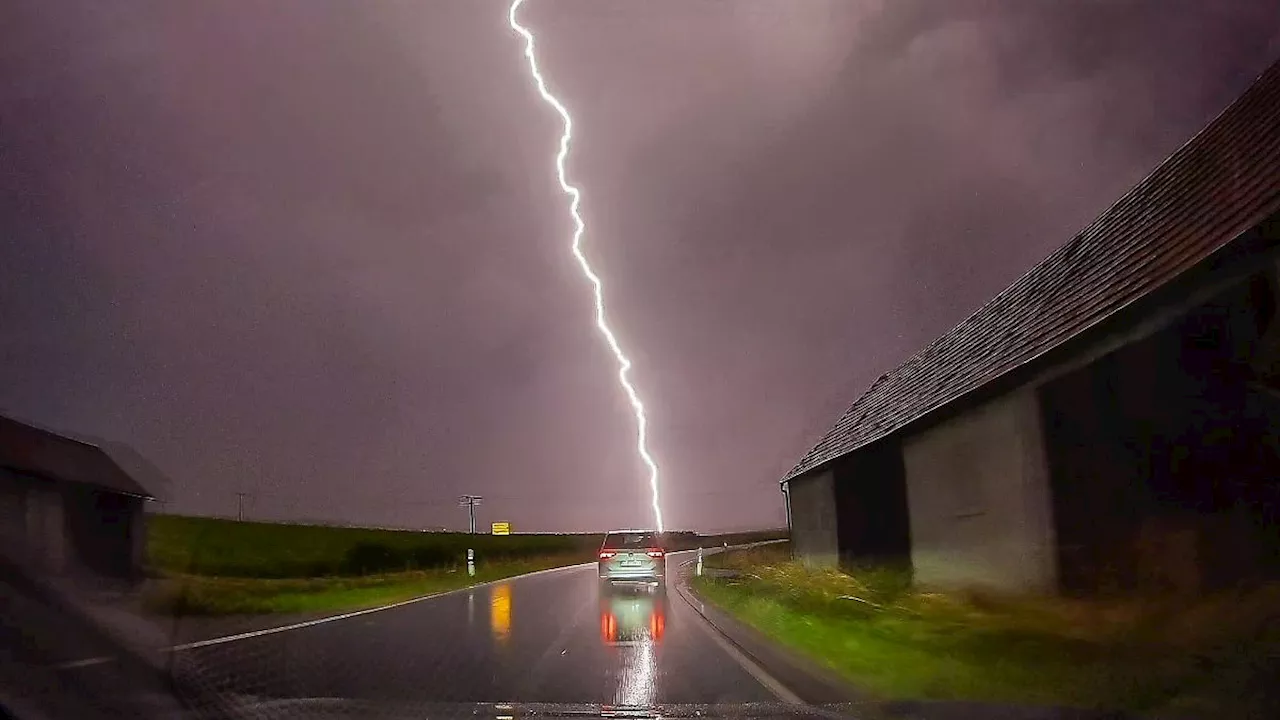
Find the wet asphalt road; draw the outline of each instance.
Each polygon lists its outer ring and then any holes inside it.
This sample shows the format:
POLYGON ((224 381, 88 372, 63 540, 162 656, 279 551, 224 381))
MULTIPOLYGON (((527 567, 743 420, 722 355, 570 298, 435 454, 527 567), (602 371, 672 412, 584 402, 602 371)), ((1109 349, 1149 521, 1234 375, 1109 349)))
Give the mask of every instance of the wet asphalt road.
MULTIPOLYGON (((515 579, 382 611, 293 630, 181 651, 184 664, 195 669, 202 684, 219 692, 275 698, 324 697, 408 701, 594 703, 636 705, 663 703, 745 703, 778 699, 731 657, 674 587, 667 594, 626 590, 600 591, 593 564, 515 579)), ((669 562, 671 574, 688 554, 672 554, 669 562)))

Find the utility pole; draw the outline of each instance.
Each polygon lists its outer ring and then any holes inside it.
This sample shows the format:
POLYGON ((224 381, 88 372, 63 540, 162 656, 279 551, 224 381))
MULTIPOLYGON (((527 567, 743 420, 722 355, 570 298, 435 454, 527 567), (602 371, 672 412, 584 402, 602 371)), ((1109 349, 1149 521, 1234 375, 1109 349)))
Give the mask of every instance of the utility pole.
POLYGON ((243 492, 237 492, 237 519, 238 521, 243 522, 244 518, 244 499, 247 493, 243 492))
POLYGON ((468 507, 469 527, 469 532, 474 535, 476 531, 475 511, 475 507, 481 504, 483 496, 467 494, 459 497, 458 505, 468 507))

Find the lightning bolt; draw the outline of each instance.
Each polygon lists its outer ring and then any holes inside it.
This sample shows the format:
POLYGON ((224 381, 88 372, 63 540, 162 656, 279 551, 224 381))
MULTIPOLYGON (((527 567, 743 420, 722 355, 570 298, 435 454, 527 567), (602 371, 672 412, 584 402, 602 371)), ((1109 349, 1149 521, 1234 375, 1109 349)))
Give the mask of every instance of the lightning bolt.
POLYGON ((563 192, 570 197, 569 209, 575 228, 572 239, 572 252, 582 272, 592 285, 594 292, 596 327, 607 343, 619 366, 618 379, 632 406, 637 424, 637 451, 649 471, 652 508, 659 533, 664 529, 659 500, 659 468, 647 448, 647 420, 643 403, 628 376, 632 363, 623 351, 607 321, 602 280, 594 271, 582 250, 582 241, 585 225, 579 212, 581 197, 579 189, 567 182, 565 166, 572 137, 572 120, 566 107, 549 91, 537 65, 534 48, 535 42, 533 33, 517 21, 517 12, 526 0, 512 0, 508 15, 510 27, 525 39, 525 52, 531 76, 542 99, 558 113, 563 123, 563 130, 555 162, 558 181, 563 192))

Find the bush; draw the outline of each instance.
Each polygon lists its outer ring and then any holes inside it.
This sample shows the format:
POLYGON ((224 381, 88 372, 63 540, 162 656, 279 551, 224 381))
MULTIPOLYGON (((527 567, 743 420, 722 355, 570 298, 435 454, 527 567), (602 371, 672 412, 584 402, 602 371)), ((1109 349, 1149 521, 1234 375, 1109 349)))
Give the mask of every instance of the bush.
POLYGON ((406 554, 400 551, 379 543, 359 543, 354 545, 347 551, 343 568, 347 574, 360 575, 385 572, 395 569, 405 569, 406 554))
POLYGON ((412 563, 416 569, 429 569, 445 567, 465 562, 465 550, 456 550, 448 547, 424 545, 412 549, 412 563))

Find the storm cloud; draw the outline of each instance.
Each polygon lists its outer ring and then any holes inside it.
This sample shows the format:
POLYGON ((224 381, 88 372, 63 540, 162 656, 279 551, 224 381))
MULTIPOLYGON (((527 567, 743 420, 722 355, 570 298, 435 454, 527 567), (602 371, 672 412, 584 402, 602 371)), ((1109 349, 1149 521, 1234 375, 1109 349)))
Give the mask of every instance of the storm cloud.
MULTIPOLYGON (((517 529, 583 529, 648 523, 644 470, 633 452, 634 422, 592 321, 589 289, 566 250, 571 227, 551 171, 559 121, 533 92, 503 2, 47 2, 20 0, 0 12, 0 410, 68 432, 128 443, 172 478, 167 511, 229 515, 241 490, 254 517, 422 526, 461 525, 457 493, 485 494, 482 520, 510 520, 517 529)), ((542 70, 577 122, 570 173, 583 190, 588 252, 606 279, 611 318, 635 363, 634 378, 649 406, 653 449, 663 468, 667 525, 711 530, 781 523, 777 478, 875 377, 957 322, 1082 226, 1236 96, 1280 51, 1280 2, 1134 1, 530 0, 522 18, 537 33, 542 70)))

